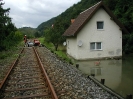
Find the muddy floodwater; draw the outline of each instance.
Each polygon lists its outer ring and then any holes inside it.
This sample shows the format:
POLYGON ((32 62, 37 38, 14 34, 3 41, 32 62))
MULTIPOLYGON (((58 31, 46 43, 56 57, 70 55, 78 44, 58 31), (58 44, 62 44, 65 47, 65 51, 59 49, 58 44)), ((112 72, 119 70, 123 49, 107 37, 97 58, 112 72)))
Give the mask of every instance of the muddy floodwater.
POLYGON ((79 64, 79 68, 78 69, 82 71, 84 73, 88 75, 93 74, 95 74, 95 78, 100 81, 102 80, 100 79, 105 79, 105 85, 112 89, 113 90, 121 95, 121 96, 126 97, 126 95, 132 94, 133 96, 133 55, 127 55, 129 56, 124 56, 123 59, 118 60, 112 59, 108 60, 92 61, 78 61, 75 63, 79 64))

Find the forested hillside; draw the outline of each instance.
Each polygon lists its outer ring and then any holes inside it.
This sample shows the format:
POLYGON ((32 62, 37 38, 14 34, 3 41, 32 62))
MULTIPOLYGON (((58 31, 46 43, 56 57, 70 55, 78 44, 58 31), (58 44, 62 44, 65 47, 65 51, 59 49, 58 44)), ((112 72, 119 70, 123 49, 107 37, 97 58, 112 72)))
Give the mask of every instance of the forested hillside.
MULTIPOLYGON (((52 42, 57 48, 58 44, 63 42, 63 40, 65 40, 62 36, 62 35, 66 29, 71 25, 70 20, 76 18, 80 13, 88 8, 93 5, 100 1, 101 0, 81 0, 81 1, 76 4, 75 4, 69 8, 67 10, 56 17, 51 19, 46 22, 44 22, 38 26, 38 28, 36 29, 45 34, 45 38, 48 39, 46 40, 52 42), (51 29, 52 24, 54 24, 54 27, 51 29)), ((129 46, 132 44, 133 44, 133 4, 132 0, 103 0, 103 1, 110 9, 115 15, 122 24, 123 22, 123 24, 129 32, 131 34, 125 35, 123 35, 123 52, 124 52, 128 53, 133 52, 133 47, 129 46)))
POLYGON ((40 31, 43 36, 43 34, 44 30, 51 26, 54 22, 56 18, 56 17, 53 18, 47 21, 42 23, 37 27, 37 31, 40 31))

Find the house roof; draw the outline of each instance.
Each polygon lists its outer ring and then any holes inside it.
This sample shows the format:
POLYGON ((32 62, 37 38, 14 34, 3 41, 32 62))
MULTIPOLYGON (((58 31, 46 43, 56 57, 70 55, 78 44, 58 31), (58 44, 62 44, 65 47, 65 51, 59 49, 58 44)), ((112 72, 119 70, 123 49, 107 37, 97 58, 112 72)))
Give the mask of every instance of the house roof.
POLYGON ((114 21, 120 28, 124 33, 128 33, 128 32, 124 26, 122 24, 114 15, 109 9, 106 5, 105 7, 105 4, 101 1, 99 2, 93 6, 84 11, 80 13, 78 17, 77 17, 73 23, 74 24, 71 24, 69 28, 64 32, 63 36, 69 36, 67 37, 71 36, 69 37, 74 36, 76 36, 78 33, 83 27, 91 18, 96 12, 98 9, 102 7, 110 16, 113 21, 114 19, 114 21))

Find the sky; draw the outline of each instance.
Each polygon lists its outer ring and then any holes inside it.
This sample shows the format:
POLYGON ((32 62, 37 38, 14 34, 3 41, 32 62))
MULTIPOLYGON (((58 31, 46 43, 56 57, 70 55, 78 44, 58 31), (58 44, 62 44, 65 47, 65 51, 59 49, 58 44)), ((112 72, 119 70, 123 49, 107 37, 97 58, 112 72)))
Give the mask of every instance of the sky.
POLYGON ((82 0, 3 0, 3 1, 5 4, 3 6, 4 9, 9 8, 10 8, 9 18, 10 17, 12 18, 12 22, 17 28, 26 27, 30 27, 37 28, 37 26, 41 24, 41 23, 46 21, 52 18, 57 16, 63 12, 74 4, 76 4, 80 1, 82 0))

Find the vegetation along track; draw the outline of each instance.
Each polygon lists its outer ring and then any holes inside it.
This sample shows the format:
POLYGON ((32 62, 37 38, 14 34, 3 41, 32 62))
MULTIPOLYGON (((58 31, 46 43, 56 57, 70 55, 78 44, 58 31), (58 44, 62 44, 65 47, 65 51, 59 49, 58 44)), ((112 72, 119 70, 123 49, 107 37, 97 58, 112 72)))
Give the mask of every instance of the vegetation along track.
POLYGON ((0 87, 0 98, 7 99, 22 99, 26 98, 31 99, 58 99, 53 88, 49 79, 44 69, 37 53, 34 47, 25 47, 20 56, 14 64, 12 68, 8 74, 0 87))

